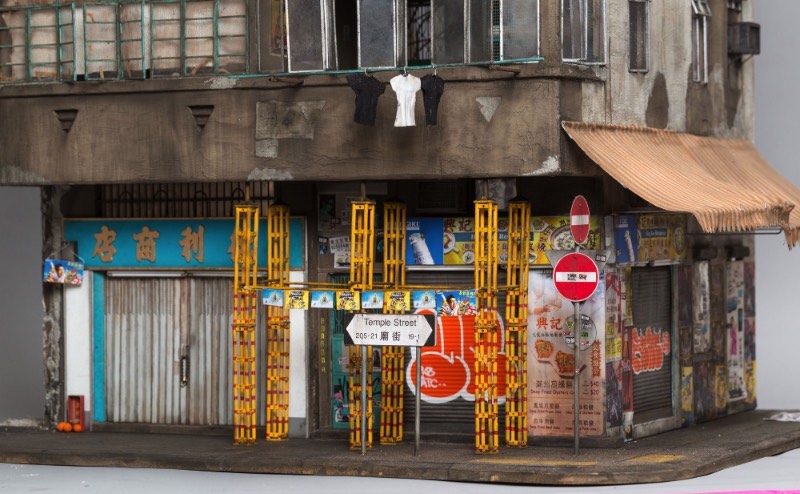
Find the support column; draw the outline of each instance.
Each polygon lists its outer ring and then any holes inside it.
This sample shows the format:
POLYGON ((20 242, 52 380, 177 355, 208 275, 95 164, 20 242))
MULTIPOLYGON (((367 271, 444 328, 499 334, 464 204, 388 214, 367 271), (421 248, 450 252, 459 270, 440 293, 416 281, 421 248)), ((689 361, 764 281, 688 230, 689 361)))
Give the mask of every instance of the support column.
POLYGON ((506 404, 505 441, 507 446, 516 447, 527 447, 527 315, 531 210, 530 204, 524 201, 511 200, 509 209, 507 282, 508 286, 506 304, 505 335, 506 367, 506 404))
MULTIPOLYGON (((372 427, 373 415, 371 374, 372 376, 372 347, 367 347, 366 355, 368 356, 366 380, 362 380, 362 346, 349 346, 349 357, 350 445, 351 449, 361 449, 362 443, 367 447, 372 448, 372 427), (366 403, 362 403, 361 397, 362 385, 366 381, 366 403), (366 430, 362 430, 362 414, 366 414, 366 430)), ((375 203, 362 198, 361 200, 352 203, 351 229, 350 281, 351 289, 355 291, 371 290, 373 283, 374 259, 374 229, 375 203)))
POLYGON ((257 306, 257 296, 254 288, 257 283, 257 264, 259 207, 251 205, 236 206, 234 238, 234 271, 233 294, 234 300, 233 323, 233 391, 234 413, 234 444, 239 445, 256 443, 256 356, 255 333, 257 306))
POLYGON ((474 374, 475 394, 475 441, 476 453, 497 453, 499 437, 498 425, 497 358, 499 347, 499 333, 497 307, 498 241, 498 211, 496 201, 482 199, 475 202, 475 263, 474 268, 477 308, 477 314, 475 318, 474 348, 475 362, 474 374))
MULTIPOLYGON (((289 424, 289 402, 290 336, 289 311, 287 307, 277 307, 269 306, 266 338, 267 352, 266 381, 265 391, 266 395, 266 440, 282 440, 288 438, 289 424)), ((289 209, 287 205, 275 203, 269 206, 267 215, 268 223, 268 285, 287 288, 289 282, 289 209)))
MULTIPOLYGON (((403 408, 404 366, 404 347, 383 346, 381 356, 381 398, 380 443, 389 445, 401 442, 403 438, 403 408)), ((405 248, 406 226, 406 205, 398 202, 386 202, 384 206, 383 232, 384 244, 383 254, 384 265, 383 280, 391 290, 400 290, 405 284, 405 248)), ((397 313, 387 308, 385 313, 397 313)))

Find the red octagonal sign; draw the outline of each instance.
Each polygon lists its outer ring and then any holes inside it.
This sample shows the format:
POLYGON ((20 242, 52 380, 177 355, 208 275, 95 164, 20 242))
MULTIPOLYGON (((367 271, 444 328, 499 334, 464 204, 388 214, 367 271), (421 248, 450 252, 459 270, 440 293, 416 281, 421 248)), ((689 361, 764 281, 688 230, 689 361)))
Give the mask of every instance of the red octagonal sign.
POLYGON ((573 302, 581 302, 590 298, 597 288, 599 281, 599 272, 595 263, 589 256, 579 253, 570 253, 559 260, 554 269, 553 276, 554 285, 559 294, 566 299, 573 302))
POLYGON ((582 195, 577 195, 573 202, 570 213, 570 227, 573 238, 576 244, 580 245, 584 244, 587 240, 590 228, 590 213, 588 204, 586 200, 582 195))

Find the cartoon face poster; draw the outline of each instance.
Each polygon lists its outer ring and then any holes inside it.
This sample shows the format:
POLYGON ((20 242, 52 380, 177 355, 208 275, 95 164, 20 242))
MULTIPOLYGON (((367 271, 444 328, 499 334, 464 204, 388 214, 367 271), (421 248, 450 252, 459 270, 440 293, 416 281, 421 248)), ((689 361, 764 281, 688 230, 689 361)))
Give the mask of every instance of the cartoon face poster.
POLYGON ((294 309, 307 310, 309 306, 309 292, 304 290, 286 290, 285 293, 286 302, 286 306, 290 309, 294 309))
POLYGON ((336 310, 347 310, 351 311, 360 310, 360 293, 352 291, 336 291, 336 310))

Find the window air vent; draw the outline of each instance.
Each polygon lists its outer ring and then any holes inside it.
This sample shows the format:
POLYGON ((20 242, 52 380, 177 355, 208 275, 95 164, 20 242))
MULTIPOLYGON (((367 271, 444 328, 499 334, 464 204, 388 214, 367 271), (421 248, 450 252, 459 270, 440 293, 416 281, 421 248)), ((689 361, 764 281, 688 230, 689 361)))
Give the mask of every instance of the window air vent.
POLYGON ((737 22, 728 24, 728 53, 731 55, 752 55, 760 53, 760 24, 749 22, 737 22))
POLYGON ((439 180, 435 181, 419 181, 417 189, 418 195, 417 212, 422 213, 460 213, 464 211, 465 197, 465 188, 463 182, 455 180, 439 180))

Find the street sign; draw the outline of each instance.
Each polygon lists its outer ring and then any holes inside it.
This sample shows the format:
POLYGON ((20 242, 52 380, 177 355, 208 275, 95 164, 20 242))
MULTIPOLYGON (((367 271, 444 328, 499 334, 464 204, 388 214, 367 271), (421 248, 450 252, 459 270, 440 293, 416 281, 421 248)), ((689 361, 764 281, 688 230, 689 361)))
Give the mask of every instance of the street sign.
POLYGON ((344 340, 346 345, 387 346, 406 346, 410 347, 435 346, 435 331, 436 321, 434 315, 409 314, 387 314, 357 313, 355 314, 346 314, 344 321, 346 331, 344 340))
POLYGON ((581 302, 587 300, 594 293, 598 286, 599 280, 599 271, 594 261, 589 257, 580 253, 571 253, 560 259, 554 268, 553 279, 555 287, 559 294, 566 299, 572 302, 581 302))
POLYGON ((582 245, 587 241, 590 228, 590 213, 588 204, 586 200, 582 195, 577 195, 573 202, 570 213, 570 227, 573 238, 577 245, 582 245))

